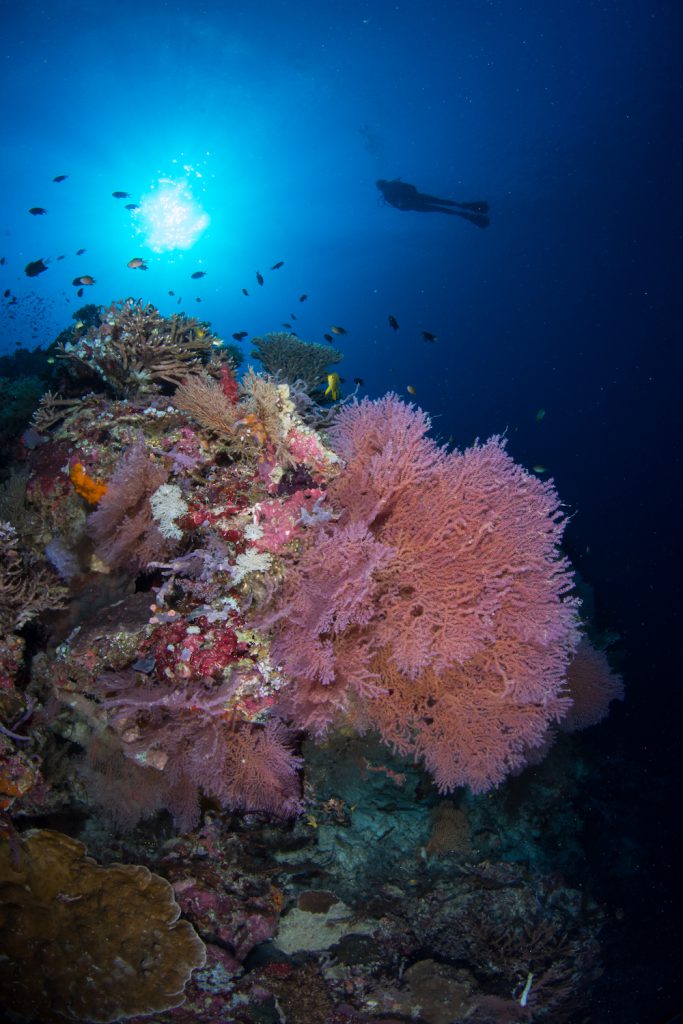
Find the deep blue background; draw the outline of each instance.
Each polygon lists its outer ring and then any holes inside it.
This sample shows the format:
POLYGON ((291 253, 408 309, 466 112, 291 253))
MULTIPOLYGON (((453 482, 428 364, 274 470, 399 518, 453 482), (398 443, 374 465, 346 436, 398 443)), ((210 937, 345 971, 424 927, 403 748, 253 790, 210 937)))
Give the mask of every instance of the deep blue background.
POLYGON ((302 2, 93 3, 3 4, 2 42, 3 138, 0 292, 8 287, 18 302, 0 305, 0 353, 51 342, 79 305, 70 280, 83 273, 97 278, 82 300, 106 303, 129 294, 210 320, 218 334, 263 333, 289 321, 305 339, 319 342, 332 323, 345 326, 343 376, 364 378, 371 397, 412 385, 440 435, 461 444, 506 431, 512 454, 527 465, 547 466, 571 514, 567 544, 582 575, 594 588, 598 625, 618 632, 629 699, 591 741, 607 751, 621 751, 638 781, 641 854, 639 912, 623 926, 641 962, 634 1020, 648 1022, 677 998, 665 965, 678 937, 673 901, 678 877, 680 683, 680 421, 682 260, 681 31, 683 4, 650 0, 588 2, 429 0, 302 2), (128 191, 136 201, 163 175, 177 175, 185 162, 201 173, 189 181, 212 224, 191 251, 159 255, 146 251, 114 189, 128 191), (455 217, 399 212, 379 203, 374 179, 399 176, 436 195, 491 202, 492 226, 483 231, 455 217), (22 268, 36 258, 50 259, 48 272, 30 281, 22 268), (132 255, 149 259, 147 273, 125 268, 132 255), (439 335, 433 346, 420 339, 423 328, 439 335), (34 204, 49 209, 43 218, 27 214, 34 204), (387 314, 397 316, 401 330, 391 331, 387 314))

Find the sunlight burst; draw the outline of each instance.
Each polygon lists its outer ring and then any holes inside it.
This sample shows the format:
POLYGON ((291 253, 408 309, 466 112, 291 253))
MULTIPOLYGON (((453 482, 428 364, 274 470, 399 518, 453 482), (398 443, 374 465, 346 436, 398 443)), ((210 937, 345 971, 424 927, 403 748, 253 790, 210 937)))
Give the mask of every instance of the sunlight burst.
POLYGON ((194 245, 209 225, 210 218, 192 196, 187 180, 174 180, 162 177, 154 189, 140 200, 140 208, 136 211, 137 231, 144 235, 144 242, 152 251, 158 253, 189 249, 194 245))

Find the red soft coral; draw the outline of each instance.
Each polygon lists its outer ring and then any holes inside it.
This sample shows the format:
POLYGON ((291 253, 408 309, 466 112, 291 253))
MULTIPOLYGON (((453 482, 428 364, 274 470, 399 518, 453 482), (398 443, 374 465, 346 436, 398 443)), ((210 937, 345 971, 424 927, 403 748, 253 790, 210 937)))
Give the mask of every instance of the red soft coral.
POLYGON ((548 726, 566 710, 564 689, 567 664, 578 640, 576 602, 566 595, 572 584, 569 565, 557 550, 564 524, 554 486, 537 480, 511 460, 497 437, 462 453, 443 450, 427 437, 429 419, 391 394, 378 402, 364 401, 341 410, 330 438, 347 465, 329 488, 329 499, 340 515, 339 526, 328 526, 291 569, 275 615, 263 623, 275 626, 273 655, 296 684, 289 707, 320 732, 341 712, 351 713, 359 725, 375 725, 388 743, 422 757, 444 790, 467 782, 476 790, 487 789, 523 760, 523 749, 543 743, 548 726))

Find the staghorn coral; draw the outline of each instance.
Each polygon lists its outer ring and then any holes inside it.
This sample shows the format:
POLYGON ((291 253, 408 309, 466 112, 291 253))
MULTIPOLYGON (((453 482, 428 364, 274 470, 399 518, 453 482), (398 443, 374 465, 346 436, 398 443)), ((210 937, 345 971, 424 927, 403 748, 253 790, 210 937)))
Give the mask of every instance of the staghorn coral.
POLYGON ((41 398, 37 408, 34 413, 30 425, 39 432, 44 432, 79 408, 86 399, 76 398, 60 398, 49 389, 41 398))
POLYGON ((26 554, 21 552, 16 529, 8 523, 0 523, 0 631, 5 632, 18 629, 45 610, 60 608, 64 606, 67 591, 61 584, 53 571, 46 565, 32 561, 26 554))
POLYGON ((254 350, 251 355, 260 361, 265 372, 290 383, 302 385, 305 391, 310 394, 318 390, 322 384, 326 381, 330 365, 340 362, 343 354, 332 347, 306 342, 293 333, 275 332, 253 339, 254 350))
POLYGON ((206 328, 193 319, 178 315, 168 318, 162 317, 154 306, 129 298, 114 303, 103 312, 100 328, 92 328, 72 341, 59 346, 56 354, 78 374, 101 379, 118 397, 158 392, 163 384, 177 385, 194 369, 207 362, 212 352, 212 338, 206 328))
POLYGON ((12 850, 7 839, 0 840, 0 980, 6 1009, 46 1022, 77 1021, 109 1022, 180 1006, 184 1000, 183 990, 193 970, 205 964, 205 947, 189 922, 178 920, 180 912, 169 883, 143 866, 117 864, 104 868, 85 855, 85 845, 59 832, 33 829, 20 837, 19 851, 12 850))

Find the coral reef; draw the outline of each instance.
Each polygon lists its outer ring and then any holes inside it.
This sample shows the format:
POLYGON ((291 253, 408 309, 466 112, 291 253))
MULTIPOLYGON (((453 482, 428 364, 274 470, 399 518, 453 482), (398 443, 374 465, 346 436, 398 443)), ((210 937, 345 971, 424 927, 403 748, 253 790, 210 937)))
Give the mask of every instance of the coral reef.
POLYGON ((157 1024, 263 1023, 362 1024, 371 1021, 568 1021, 583 1011, 596 974, 602 911, 561 876, 582 865, 581 820, 585 781, 575 739, 557 731, 597 721, 622 689, 603 656, 582 644, 570 568, 559 549, 564 523, 555 489, 513 464, 499 438, 452 453, 430 441, 428 416, 394 397, 323 408, 321 388, 338 353, 284 334, 256 340, 266 372, 237 376, 228 353, 206 326, 126 299, 103 312, 94 306, 61 336, 59 366, 29 431, 12 443, 15 461, 0 491, 3 603, 0 648, 0 918, 9 944, 0 968, 1 993, 19 1020, 152 1020, 157 1024), (37 822, 63 831, 33 832, 37 822), (48 967, 35 979, 40 955, 48 967))

